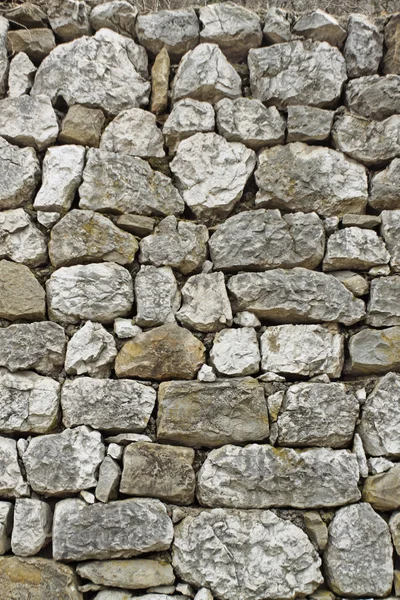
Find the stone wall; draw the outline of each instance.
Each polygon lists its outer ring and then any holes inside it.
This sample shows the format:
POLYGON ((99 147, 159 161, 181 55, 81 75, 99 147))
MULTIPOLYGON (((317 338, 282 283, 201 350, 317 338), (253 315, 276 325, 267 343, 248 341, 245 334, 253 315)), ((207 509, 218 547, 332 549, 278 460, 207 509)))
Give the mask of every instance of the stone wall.
POLYGON ((400 386, 400 13, 375 20, 355 13, 340 21, 320 11, 300 15, 273 8, 258 14, 231 3, 142 15, 125 0, 104 3, 52 0, 45 5, 15 4, 0 17, 0 536, 0 599, 5 600, 292 600, 299 596, 319 600, 400 596, 400 386))

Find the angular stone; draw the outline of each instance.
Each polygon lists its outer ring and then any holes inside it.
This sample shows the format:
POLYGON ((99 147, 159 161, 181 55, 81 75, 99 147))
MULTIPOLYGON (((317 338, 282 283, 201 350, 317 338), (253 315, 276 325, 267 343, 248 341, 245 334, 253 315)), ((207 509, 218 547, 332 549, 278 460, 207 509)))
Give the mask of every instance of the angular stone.
POLYGON ((346 366, 345 371, 353 375, 357 375, 384 374, 390 371, 400 371, 400 327, 395 326, 383 330, 365 329, 357 333, 351 337, 348 345, 350 357, 346 366))
POLYGON ((333 122, 334 111, 313 107, 292 105, 288 107, 287 114, 288 121, 287 125, 288 129, 287 142, 297 142, 324 141, 329 138, 333 122))
POLYGON ((113 460, 110 456, 106 456, 101 464, 99 469, 98 480, 95 492, 96 499, 104 503, 117 499, 118 495, 118 490, 121 474, 121 469, 117 462, 113 460))
POLYGON ((342 227, 358 227, 364 229, 373 229, 381 224, 382 220, 380 215, 360 215, 348 213, 342 217, 342 227))
POLYGON ((45 318, 46 305, 45 298, 45 293, 41 285, 27 266, 4 260, 0 260, 0 318, 6 319, 12 321, 21 319, 28 320, 41 320, 45 318))
POLYGON ((46 321, 26 324, 15 324, 5 328, 0 328, 0 366, 4 367, 13 372, 20 370, 33 369, 43 375, 57 376, 63 368, 66 348, 66 336, 63 328, 55 323, 46 321))
POLYGON ((78 564, 77 569, 78 575, 95 583, 114 587, 130 589, 145 589, 152 586, 166 585, 173 584, 175 579, 172 566, 161 560, 139 559, 126 560, 96 561, 78 564))
POLYGON ((65 117, 62 122, 58 140, 65 144, 76 144, 84 146, 97 147, 99 146, 101 134, 105 121, 104 113, 101 110, 90 108, 77 104, 70 107, 65 117))
POLYGON ((268 105, 274 105, 281 109, 294 104, 301 104, 323 108, 334 108, 337 104, 340 97, 343 85, 347 78, 345 60, 337 48, 333 47, 326 42, 316 42, 308 41, 296 41, 278 44, 262 48, 250 50, 248 57, 252 95, 268 105))
POLYGON ((99 432, 90 430, 87 426, 81 426, 74 429, 66 429, 61 433, 39 436, 32 438, 22 458, 29 482, 33 490, 47 496, 65 496, 96 486, 98 468, 104 457, 105 451, 99 432))
POLYGON ((204 364, 200 369, 197 375, 197 377, 198 381, 205 382, 212 382, 216 381, 217 378, 213 368, 210 366, 206 364, 204 364))
POLYGON ((237 325, 241 327, 254 327, 256 328, 261 326, 261 323, 257 317, 252 313, 247 311, 239 312, 235 315, 233 322, 237 325))
POLYGON ((214 131, 215 123, 215 117, 214 110, 211 104, 207 102, 202 102, 189 98, 185 98, 175 103, 163 127, 163 132, 170 154, 175 153, 181 141, 195 134, 200 132, 204 133, 214 131))
POLYGON ((173 547, 173 565, 180 578, 198 587, 207 586, 216 597, 226 600, 234 598, 238 600, 260 600, 264 598, 292 598, 310 594, 323 580, 320 570, 321 561, 306 534, 298 527, 289 521, 281 519, 270 511, 248 511, 215 509, 210 511, 205 511, 196 516, 188 516, 176 526, 173 547), (255 538, 257 542, 257 558, 253 551, 255 538))
POLYGON ((183 9, 176 10, 161 10, 151 13, 137 16, 136 32, 139 42, 143 46, 154 56, 158 54, 162 48, 166 49, 173 62, 177 63, 183 55, 197 45, 199 37, 199 25, 197 16, 193 8, 183 9))
POLYGON ((79 263, 85 263, 96 262, 100 260, 113 262, 123 265, 128 265, 133 262, 138 248, 138 243, 135 237, 115 226, 109 219, 104 216, 89 210, 83 210, 73 209, 64 216, 52 229, 49 247, 50 260, 55 267, 68 266, 79 263))
POLYGON ((29 487, 25 481, 21 472, 21 468, 18 461, 18 457, 16 441, 13 439, 4 437, 0 437, 0 498, 18 498, 29 495, 29 487))
POLYGON ((6 18, 20 25, 29 29, 37 27, 43 27, 47 20, 46 13, 38 6, 28 1, 20 5, 13 5, 5 14, 6 18))
POLYGON ((83 104, 93 108, 102 108, 113 116, 125 109, 145 105, 148 101, 150 86, 148 81, 147 58, 145 50, 130 39, 108 29, 102 29, 92 37, 82 37, 67 44, 61 44, 55 48, 39 67, 32 91, 32 95, 45 94, 54 102, 61 96, 69 107, 75 104, 83 104))
POLYGON ((204 6, 200 8, 199 19, 202 26, 200 33, 200 38, 201 42, 216 43, 231 62, 239 62, 245 60, 250 49, 261 46, 262 40, 261 22, 258 15, 244 7, 232 2, 222 2, 204 6))
POLYGON ((295 24, 293 28, 293 33, 295 34, 314 41, 326 41, 331 45, 340 47, 346 38, 346 31, 342 28, 337 20, 331 15, 319 9, 314 11, 301 17, 295 24))
POLYGON ((209 236, 207 228, 203 225, 184 221, 178 221, 175 216, 171 215, 162 220, 155 229, 153 235, 144 238, 140 243, 140 263, 156 265, 156 267, 167 266, 175 269, 186 275, 190 274, 200 269, 207 257, 207 243, 209 236))
POLYGON ((293 23, 293 15, 285 10, 274 6, 270 6, 265 13, 263 32, 263 38, 267 45, 286 42, 290 41, 291 37, 291 27, 293 23))
POLYGON ((177 312, 176 316, 183 326, 199 331, 206 332, 211 332, 218 331, 232 324, 232 312, 225 285, 224 275, 220 272, 206 274, 204 273, 190 277, 186 282, 182 289, 182 297, 183 301, 181 309, 177 312))
POLYGON ((9 88, 8 92, 8 96, 12 98, 24 95, 29 93, 33 85, 35 74, 37 69, 31 61, 29 57, 24 52, 20 52, 13 57, 10 63, 10 67, 8 79, 8 84, 9 88))
POLYGON ((116 223, 118 227, 133 234, 138 237, 143 237, 149 235, 153 232, 156 222, 154 218, 138 215, 133 215, 130 214, 126 215, 122 215, 118 217, 116 223))
POLYGON ((254 329, 249 327, 243 327, 236 329, 224 329, 216 334, 212 348, 210 352, 210 361, 217 371, 223 376, 243 376, 258 373, 260 362, 260 352, 256 333, 254 329))
POLYGON ((400 158, 395 158, 386 168, 381 171, 372 174, 371 181, 369 203, 372 207, 378 210, 387 209, 400 209, 400 158))
POLYGON ((63 267, 55 271, 47 281, 46 286, 49 316, 53 320, 63 323, 78 323, 82 320, 92 320, 107 324, 113 322, 114 318, 125 316, 131 310, 133 301, 133 283, 130 273, 124 268, 112 262, 99 264, 79 265, 68 267, 63 267))
POLYGON ((163 113, 167 110, 168 104, 169 74, 170 76, 170 59, 167 51, 164 46, 157 55, 151 70, 152 91, 151 100, 151 112, 158 114, 163 113))
POLYGON ((157 439, 161 442, 182 444, 186 446, 215 448, 228 443, 241 443, 265 440, 269 432, 268 412, 262 385, 252 378, 248 377, 243 379, 233 380, 222 379, 205 383, 196 381, 190 382, 174 381, 162 383, 159 388, 158 401, 157 439))
POLYGON ((140 333, 142 333, 142 329, 138 326, 133 324, 133 319, 128 319, 119 318, 115 319, 113 328, 114 330, 114 334, 120 339, 125 339, 134 337, 140 333))
POLYGON ((384 511, 389 511, 398 510, 400 506, 400 464, 396 463, 391 469, 376 475, 370 476, 365 479, 362 494, 362 500, 372 505, 375 510, 384 511))
POLYGON ((102 28, 107 28, 120 34, 128 37, 135 38, 135 27, 138 10, 133 4, 128 1, 122 0, 115 0, 94 6, 89 17, 91 27, 96 31, 102 28))
POLYGON ((143 158, 160 157, 164 157, 165 153, 163 149, 163 136, 161 130, 157 128, 155 116, 150 112, 137 108, 131 108, 120 113, 105 129, 101 137, 100 148, 103 151, 117 153, 121 153, 132 156, 137 156, 143 158))
POLYGON ((14 522, 11 541, 12 553, 18 556, 31 556, 36 554, 51 540, 52 512, 48 503, 36 499, 22 498, 16 500, 15 505, 14 518, 14 522))
POLYGON ((102 378, 106 378, 110 377, 112 367, 117 354, 117 350, 114 338, 100 323, 94 323, 87 321, 84 326, 75 333, 68 343, 65 362, 65 369, 67 374, 72 375, 83 375, 87 374, 92 377, 102 378))
POLYGON ((192 334, 184 328, 172 323, 138 334, 135 338, 124 345, 117 356, 115 366, 116 377, 138 377, 144 379, 150 379, 161 380, 174 378, 179 379, 192 379, 205 361, 205 346, 192 334))
POLYGON ((344 229, 340 230, 333 234, 328 238, 326 252, 323 264, 323 271, 350 269, 366 271, 372 267, 388 263, 390 256, 383 241, 374 230, 362 229, 358 227, 347 227, 344 229))
POLYGON ((400 112, 400 77, 396 75, 387 75, 385 78, 378 75, 372 75, 351 80, 347 85, 345 92, 345 102, 349 110, 367 118, 378 120, 382 120, 400 112))
POLYGON ((368 281, 364 277, 359 274, 347 270, 345 271, 338 271, 332 272, 332 275, 338 279, 349 291, 357 297, 361 297, 368 294, 369 289, 369 285, 368 281))
POLYGON ((253 312, 258 317, 276 323, 304 323, 327 322, 338 322, 349 325, 359 322, 365 315, 365 306, 363 302, 352 295, 339 280, 330 275, 297 267, 289 270, 276 269, 262 273, 242 273, 232 276, 228 283, 228 288, 233 298, 233 305, 238 311, 247 310, 253 312))
POLYGON ((347 71, 349 78, 357 78, 377 73, 383 53, 383 36, 378 29, 366 16, 359 14, 350 14, 347 25, 348 34, 343 52, 346 60, 347 71))
POLYGON ((239 75, 229 62, 216 44, 202 43, 192 50, 186 53, 180 63, 172 84, 172 99, 174 103, 178 100, 187 97, 214 104, 225 97, 233 99, 241 96, 241 79, 239 75))
POLYGON ((160 326, 169 323, 175 323, 175 314, 179 309, 181 301, 180 295, 174 273, 170 267, 163 267, 145 266, 143 265, 135 278, 135 296, 137 312, 136 319, 137 325, 144 327, 160 326))
POLYGON ((58 37, 64 42, 68 42, 81 36, 90 34, 91 30, 89 20, 89 9, 85 2, 80 0, 48 0, 46 8, 51 27, 58 37))
POLYGON ((108 380, 94 379, 87 377, 81 377, 71 380, 67 380, 63 385, 61 397, 61 402, 63 417, 63 423, 65 427, 74 427, 78 425, 87 425, 97 429, 112 432, 130 431, 135 432, 142 432, 146 427, 155 405, 156 393, 152 388, 135 381, 127 380, 108 380))
POLYGON ((278 419, 278 445, 295 447, 312 446, 325 446, 335 448, 347 447, 353 438, 356 422, 359 412, 359 401, 352 393, 347 393, 343 383, 299 383, 290 387, 285 394, 278 419))
POLYGON ((38 266, 46 262, 47 258, 47 246, 44 235, 36 227, 27 213, 21 207, 13 210, 0 211, 0 257, 9 259, 15 262, 24 264, 33 267, 38 266))
POLYGON ((180 214, 184 209, 184 203, 180 195, 172 183, 171 179, 158 171, 153 171, 147 162, 141 159, 120 153, 111 153, 96 149, 90 149, 87 154, 87 161, 83 176, 83 182, 79 189, 80 200, 79 207, 85 209, 89 209, 107 213, 120 214, 126 212, 149 216, 165 216, 169 214, 180 214))
POLYGON ((325 523, 322 519, 318 511, 308 511, 303 513, 304 525, 307 533, 314 545, 318 550, 324 550, 328 542, 328 529, 325 523))
POLYGON ((394 545, 397 553, 399 554, 400 548, 400 513, 396 512, 390 518, 389 522, 389 526, 394 545))
POLYGON ((14 432, 29 433, 46 433, 52 430, 58 424, 59 408, 60 384, 52 379, 40 376, 30 371, 24 371, 13 374, 4 368, 0 368, 0 432, 9 434, 14 432))
POLYGON ((265 146, 272 146, 284 142, 285 136, 286 121, 274 106, 267 108, 258 100, 246 98, 238 98, 234 100, 224 98, 217 103, 216 108, 216 118, 218 133, 230 142, 240 142, 253 149, 257 150, 265 146))
POLYGON ((370 295, 370 299, 367 312, 366 323, 373 327, 395 326, 400 325, 400 309, 398 300, 400 291, 400 276, 391 276, 387 277, 379 278, 371 280, 370 295))
POLYGON ((369 473, 373 475, 377 474, 382 473, 389 470, 390 468, 394 466, 394 463, 391 461, 382 457, 378 457, 374 458, 371 458, 367 460, 368 465, 369 473))
POLYGON ((400 13, 392 15, 385 27, 384 32, 384 39, 385 51, 383 59, 383 72, 386 74, 391 73, 400 74, 400 46, 399 42, 400 20, 400 13))
POLYGON ((120 486, 120 492, 127 495, 158 498, 163 501, 181 504, 192 504, 194 500, 196 477, 192 467, 195 455, 193 449, 176 446, 172 446, 142 442, 137 442, 126 447, 123 459, 123 469, 120 486))
POLYGON ((11 502, 0 501, 0 555, 5 554, 11 547, 11 534, 13 523, 13 517, 14 507, 11 502))
POLYGON ((0 210, 16 208, 32 200, 37 185, 40 179, 40 166, 35 151, 31 148, 19 148, 8 143, 5 139, 0 137, 0 210))
POLYGON ((325 373, 331 378, 339 378, 342 370, 344 359, 344 343, 343 336, 320 325, 279 325, 281 326, 268 327, 261 338, 262 366, 263 371, 291 375, 311 377, 325 373))
POLYGON ((393 271, 398 272, 400 271, 400 210, 384 210, 381 214, 382 224, 381 233, 388 249, 390 253, 390 264, 393 271))
POLYGON ((100 503, 89 505, 78 499, 72 498, 57 502, 54 515, 53 536, 53 554, 55 559, 64 561, 97 559, 128 558, 139 554, 169 549, 173 536, 173 526, 164 506, 159 500, 151 499, 130 499, 104 504, 100 503))
POLYGON ((29 58, 36 63, 39 63, 55 48, 56 44, 55 38, 53 32, 49 29, 43 28, 33 29, 19 29, 8 32, 7 39, 7 48, 10 53, 14 55, 21 52, 25 53, 29 58))
POLYGON ((367 177, 365 168, 330 148, 318 146, 310 146, 300 142, 263 150, 258 157, 258 168, 255 173, 256 182, 259 188, 256 199, 256 205, 293 211, 316 212, 325 217, 340 216, 349 212, 358 214, 364 212, 368 196, 367 177))
POLYGON ((30 146, 40 151, 45 150, 47 147, 55 142, 58 134, 58 125, 55 113, 48 98, 42 95, 38 95, 35 97, 24 95, 14 98, 7 98, 0 101, 0 136, 4 137, 7 141, 23 146, 30 146))
POLYGON ((291 268, 299 266, 313 269, 320 263, 323 257, 325 248, 325 234, 322 222, 315 213, 300 213, 288 214, 281 216, 280 210, 260 210, 245 211, 226 219, 217 229, 210 239, 209 243, 210 253, 214 268, 229 272, 245 269, 255 269, 264 270, 278 267, 291 268))
POLYGON ((267 445, 252 444, 243 448, 238 446, 228 445, 210 452, 198 475, 197 497, 202 506, 220 506, 230 508, 258 508, 281 507, 304 508, 333 507, 359 501, 361 495, 358 488, 359 470, 355 455, 346 450, 333 450, 329 448, 313 448, 305 450, 297 450, 289 448, 277 448, 267 445))
POLYGON ((21 558, 13 556, 8 556, 0 558, 0 585, 5 598, 22 598, 26 597, 32 600, 43 600, 43 598, 63 598, 63 600, 81 600, 82 596, 78 590, 78 584, 74 569, 66 565, 61 564, 55 561, 43 558, 21 558))

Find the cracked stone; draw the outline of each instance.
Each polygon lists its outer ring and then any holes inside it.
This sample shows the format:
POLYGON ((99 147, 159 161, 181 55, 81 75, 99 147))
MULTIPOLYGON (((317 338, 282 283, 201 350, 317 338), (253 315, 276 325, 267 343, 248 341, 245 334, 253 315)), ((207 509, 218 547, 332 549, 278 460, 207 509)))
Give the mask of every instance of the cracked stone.
POLYGON ((370 196, 368 201, 370 205, 377 210, 388 209, 400 209, 400 158, 395 158, 386 168, 378 172, 372 174, 371 181, 370 196))
POLYGON ((211 104, 207 102, 202 102, 189 98, 185 98, 175 103, 163 127, 163 133, 165 138, 165 142, 169 149, 170 155, 175 153, 181 141, 197 133, 204 133, 214 131, 215 125, 215 117, 214 110, 211 104))
POLYGON ((398 301, 400 290, 400 276, 387 276, 389 277, 378 278, 371 281, 370 292, 370 298, 367 312, 366 323, 374 327, 395 326, 400 325, 400 310, 398 305, 398 301))
POLYGON ((131 38, 135 38, 135 27, 138 10, 134 5, 127 1, 121 0, 115 0, 94 6, 89 17, 91 27, 96 31, 102 28, 107 28, 120 34, 131 38))
POLYGON ((135 278, 135 296, 137 312, 136 319, 136 325, 143 327, 159 326, 168 323, 176 323, 175 314, 179 309, 181 302, 180 294, 174 274, 171 268, 166 266, 160 267, 142 265, 135 278))
POLYGON ((110 377, 112 367, 117 354, 117 350, 114 338, 100 323, 94 323, 91 321, 87 321, 84 326, 75 333, 68 343, 65 361, 65 369, 67 374, 72 375, 88 375, 92 377, 102 378, 106 378, 110 377))
POLYGON ((14 98, 29 93, 33 85, 35 74, 37 69, 25 52, 20 52, 11 59, 8 80, 9 89, 8 94, 9 97, 14 98))
POLYGON ((400 210, 383 210, 381 214, 382 223, 381 230, 381 234, 390 253, 390 264, 392 269, 396 272, 400 272, 400 210))
POLYGON ((35 555, 50 542, 51 538, 52 516, 52 512, 49 505, 45 502, 36 499, 26 498, 16 499, 14 514, 14 522, 11 540, 11 545, 13 554, 24 557, 35 555))
POLYGON ((347 25, 348 32, 346 42, 343 51, 346 61, 346 65, 349 78, 356 78, 377 73, 383 53, 383 36, 378 29, 366 16, 359 14, 350 14, 347 25))
POLYGON ((334 111, 313 107, 292 105, 287 108, 287 127, 288 129, 287 142, 298 142, 321 141, 325 141, 329 138, 333 122, 334 115, 334 111))
POLYGON ((25 95, 14 98, 7 98, 0 101, 0 135, 10 142, 19 145, 32 147, 39 151, 44 150, 56 141, 59 129, 55 113, 49 99, 43 95, 38 95, 35 97, 25 95))
POLYGON ((375 231, 356 227, 347 227, 334 233, 328 238, 326 252, 323 264, 323 271, 352 269, 357 270, 368 270, 372 267, 385 264, 389 262, 390 256, 386 248, 384 241, 379 237, 375 231))
POLYGON ((120 113, 105 129, 101 137, 100 148, 103 151, 117 153, 121 153, 132 156, 137 156, 143 158, 160 157, 164 157, 165 153, 163 149, 163 136, 161 130, 157 127, 155 115, 139 108, 131 108, 120 113))
POLYGON ((347 84, 345 92, 345 103, 349 110, 367 118, 378 120, 382 120, 400 112, 400 77, 396 75, 388 75, 384 77, 377 75, 371 75, 352 80, 347 84))
POLYGON ((27 213, 21 207, 13 210, 0 211, 0 258, 6 258, 18 263, 33 267, 41 265, 47 261, 47 246, 45 238, 41 231, 36 227, 27 213))
POLYGON ((216 334, 212 348, 210 352, 210 361, 217 371, 223 376, 243 376, 258 373, 260 362, 260 354, 257 335, 254 329, 249 327, 243 327, 236 329, 224 329, 216 334))
MULTIPOLYGON (((25 481, 21 472, 21 468, 18 460, 17 445, 14 439, 4 437, 0 437, 0 498, 18 498, 29 495, 29 486, 25 481)), ((0 557, 0 565, 2 559, 0 557)))

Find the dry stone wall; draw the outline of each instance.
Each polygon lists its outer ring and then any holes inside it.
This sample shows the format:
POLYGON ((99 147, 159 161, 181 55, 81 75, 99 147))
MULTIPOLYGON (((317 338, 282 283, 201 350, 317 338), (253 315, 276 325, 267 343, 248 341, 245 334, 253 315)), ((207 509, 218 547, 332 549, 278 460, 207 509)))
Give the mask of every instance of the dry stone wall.
POLYGON ((258 14, 231 2, 143 14, 129 1, 50 0, 46 3, 5 5, 0 27, 0 600, 278 600, 400 597, 400 13, 375 20, 357 13, 340 20, 319 10, 298 15, 275 7, 258 14))

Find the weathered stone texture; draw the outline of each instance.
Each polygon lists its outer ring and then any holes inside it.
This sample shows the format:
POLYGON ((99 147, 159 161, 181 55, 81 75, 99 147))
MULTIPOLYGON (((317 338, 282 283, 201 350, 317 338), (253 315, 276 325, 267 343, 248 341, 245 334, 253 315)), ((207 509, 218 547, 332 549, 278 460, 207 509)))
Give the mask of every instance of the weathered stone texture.
POLYGON ((33 223, 28 214, 21 207, 13 210, 0 211, 0 257, 9 259, 18 263, 22 263, 31 267, 36 267, 47 262, 47 247, 44 235, 39 230, 33 223))
POLYGON ((17 445, 14 439, 4 437, 0 437, 0 498, 18 498, 29 495, 29 487, 23 477, 20 465, 18 461, 17 445))
POLYGON ((400 327, 395 326, 380 330, 370 329, 365 329, 356 334, 351 337, 348 345, 350 358, 346 366, 346 371, 352 374, 357 375, 376 373, 377 374, 384 374, 390 371, 400 371, 400 327))
POLYGON ((21 319, 26 320, 43 320, 45 317, 46 305, 45 292, 44 290, 30 269, 26 266, 5 260, 0 260, 0 318, 6 319, 12 321, 21 319))
POLYGON ((14 98, 8 98, 0 101, 0 135, 10 142, 18 145, 29 146, 41 151, 45 149, 56 141, 59 129, 54 111, 48 98, 43 95, 38 95, 35 97, 25 95, 14 98))
POLYGON ((37 185, 40 177, 40 167, 34 148, 19 148, 9 143, 2 137, 0 137, 0 174, 1 178, 0 193, 0 210, 16 208, 32 200, 37 185))
POLYGON ((181 299, 174 273, 170 267, 159 267, 142 265, 140 270, 135 279, 135 295, 137 311, 136 320, 136 324, 142 327, 158 326, 168 323, 175 323, 175 314, 180 307, 181 299))
POLYGON ((166 563, 161 560, 139 559, 128 560, 92 561, 78 564, 77 569, 77 573, 82 577, 91 581, 96 584, 128 589, 144 589, 155 586, 165 586, 174 583, 175 578, 171 565, 166 563))
POLYGON ((324 271, 330 271, 350 269, 361 270, 367 270, 375 266, 386 264, 389 262, 390 256, 383 241, 375 231, 358 227, 347 227, 331 235, 328 240, 323 266, 324 271))
POLYGON ((11 544, 12 552, 18 556, 31 556, 36 554, 51 540, 52 511, 47 503, 36 499, 26 498, 16 499, 14 514, 14 522, 11 540, 11 544))

